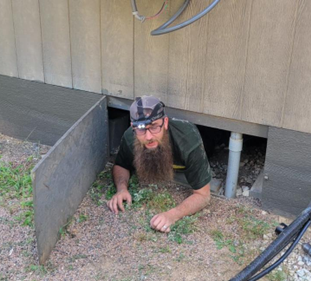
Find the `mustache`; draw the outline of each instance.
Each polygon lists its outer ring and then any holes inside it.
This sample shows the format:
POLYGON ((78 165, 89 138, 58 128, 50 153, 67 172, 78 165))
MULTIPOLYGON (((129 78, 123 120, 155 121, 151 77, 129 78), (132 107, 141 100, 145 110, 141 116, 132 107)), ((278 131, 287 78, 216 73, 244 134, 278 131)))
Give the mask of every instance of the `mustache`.
POLYGON ((140 142, 142 146, 146 144, 149 144, 154 142, 158 142, 160 146, 161 144, 162 146, 163 141, 162 143, 162 140, 153 139, 146 141, 142 141, 140 142))

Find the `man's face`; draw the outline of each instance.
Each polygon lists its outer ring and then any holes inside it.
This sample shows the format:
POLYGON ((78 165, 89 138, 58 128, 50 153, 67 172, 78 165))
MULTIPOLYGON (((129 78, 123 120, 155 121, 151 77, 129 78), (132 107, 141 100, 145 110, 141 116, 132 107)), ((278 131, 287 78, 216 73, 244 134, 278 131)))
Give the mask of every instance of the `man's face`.
POLYGON ((163 139, 164 131, 168 129, 168 117, 163 118, 165 119, 160 119, 156 120, 152 123, 150 125, 146 126, 145 134, 144 135, 141 131, 139 134, 136 130, 136 136, 140 143, 144 145, 147 149, 154 149, 158 147, 159 143, 161 143, 162 139, 163 139))

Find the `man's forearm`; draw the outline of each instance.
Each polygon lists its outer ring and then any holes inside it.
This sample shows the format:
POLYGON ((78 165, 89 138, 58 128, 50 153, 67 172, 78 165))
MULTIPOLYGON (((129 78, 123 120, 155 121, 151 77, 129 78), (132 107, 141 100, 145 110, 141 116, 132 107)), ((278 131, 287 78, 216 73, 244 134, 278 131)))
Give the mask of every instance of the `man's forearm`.
POLYGON ((130 176, 130 172, 126 169, 120 166, 116 165, 113 168, 113 177, 115 185, 116 185, 117 191, 126 190, 128 189, 128 184, 130 176))
POLYGON ((208 205, 210 201, 210 194, 205 194, 205 195, 194 193, 183 201, 183 202, 176 207, 168 211, 173 217, 175 221, 179 220, 185 216, 191 215, 196 213, 208 205))

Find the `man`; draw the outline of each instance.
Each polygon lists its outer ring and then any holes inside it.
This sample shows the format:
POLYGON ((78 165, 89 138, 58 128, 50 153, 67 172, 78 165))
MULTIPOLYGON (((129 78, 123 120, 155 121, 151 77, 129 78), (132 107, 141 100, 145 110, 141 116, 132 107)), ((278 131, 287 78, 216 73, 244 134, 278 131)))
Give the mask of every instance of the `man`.
POLYGON ((164 182, 173 180, 174 172, 174 167, 182 168, 188 182, 193 189, 193 194, 187 198, 178 206, 168 211, 155 215, 150 222, 150 226, 157 231, 166 232, 170 232, 170 226, 183 217, 193 214, 204 208, 210 202, 210 187, 211 173, 201 137, 195 125, 183 120, 169 119, 165 114, 164 105, 158 98, 151 96, 145 96, 136 99, 130 107, 131 127, 124 133, 116 160, 113 169, 113 178, 117 189, 117 193, 113 197, 107 204, 110 209, 117 215, 119 210, 124 211, 123 200, 131 205, 131 196, 128 190, 128 183, 131 174, 135 172, 140 182, 151 183, 164 182))

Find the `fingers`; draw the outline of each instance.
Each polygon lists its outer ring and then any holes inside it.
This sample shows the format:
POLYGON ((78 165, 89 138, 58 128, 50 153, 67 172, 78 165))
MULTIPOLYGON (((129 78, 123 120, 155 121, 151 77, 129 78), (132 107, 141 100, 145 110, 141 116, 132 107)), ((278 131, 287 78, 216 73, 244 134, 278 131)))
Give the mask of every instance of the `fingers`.
POLYGON ((130 205, 132 204, 132 199, 130 194, 128 194, 126 198, 127 204, 130 205))
POLYGON ((155 229, 155 230, 167 233, 170 232, 170 227, 171 223, 169 221, 165 216, 164 214, 158 214, 151 219, 150 224, 151 228, 155 229))
POLYGON ((116 202, 117 200, 117 204, 120 210, 123 212, 125 211, 123 204, 123 198, 120 196, 118 196, 116 202))
POLYGON ((118 193, 114 195, 111 200, 110 199, 107 203, 108 208, 115 214, 117 215, 119 211, 119 209, 123 212, 125 211, 124 204, 123 206, 123 201, 125 200, 129 203, 127 204, 131 204, 132 200, 131 195, 128 193, 118 193))

